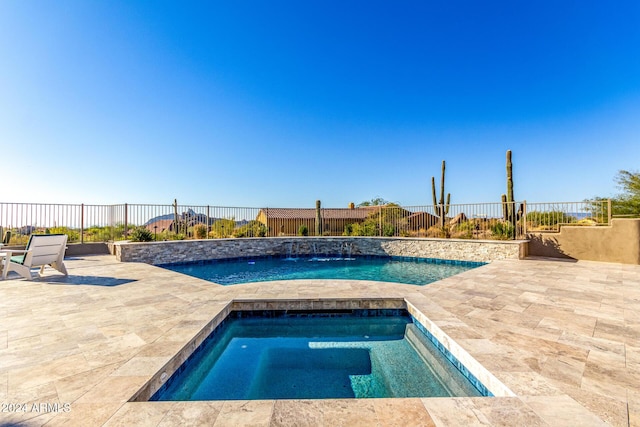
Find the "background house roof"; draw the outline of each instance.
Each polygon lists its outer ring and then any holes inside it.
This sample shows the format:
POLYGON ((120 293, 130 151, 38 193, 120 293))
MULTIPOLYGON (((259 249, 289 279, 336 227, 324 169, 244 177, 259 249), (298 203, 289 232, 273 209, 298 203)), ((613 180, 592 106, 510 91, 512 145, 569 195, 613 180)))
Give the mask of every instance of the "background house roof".
MULTIPOLYGON (((306 219, 315 220, 316 214, 316 208, 265 208, 260 210, 269 219, 306 219)), ((321 214, 323 219, 364 219, 379 208, 377 207, 362 207, 353 209, 345 208, 326 208, 321 209, 321 214)))

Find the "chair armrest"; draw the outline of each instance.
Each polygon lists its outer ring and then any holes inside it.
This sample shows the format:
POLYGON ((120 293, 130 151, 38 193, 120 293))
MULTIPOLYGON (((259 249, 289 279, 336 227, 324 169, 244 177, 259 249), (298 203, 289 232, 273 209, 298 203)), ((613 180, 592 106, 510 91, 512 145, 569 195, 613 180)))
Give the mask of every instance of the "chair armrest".
POLYGON ((31 251, 30 250, 16 249, 4 249, 0 250, 3 252, 7 252, 13 254, 27 253, 31 251))

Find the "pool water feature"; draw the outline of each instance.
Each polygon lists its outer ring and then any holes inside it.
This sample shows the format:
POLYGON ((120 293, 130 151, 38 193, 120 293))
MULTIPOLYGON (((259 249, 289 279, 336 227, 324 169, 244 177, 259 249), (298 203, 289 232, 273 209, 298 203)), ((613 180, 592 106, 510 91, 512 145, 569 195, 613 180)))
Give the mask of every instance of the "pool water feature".
POLYGON ((405 310, 362 310, 328 311, 317 313, 282 311, 256 312, 232 312, 158 391, 150 398, 155 401, 290 399, 477 396, 483 395, 438 349, 422 332, 405 310))
POLYGON ((309 279, 336 279, 369 280, 424 285, 466 271, 485 264, 479 262, 455 261, 426 258, 391 257, 359 257, 355 258, 338 256, 316 257, 301 257, 293 258, 289 256, 285 258, 263 257, 225 260, 215 260, 193 263, 164 264, 162 267, 223 285, 229 285, 263 281, 309 279))

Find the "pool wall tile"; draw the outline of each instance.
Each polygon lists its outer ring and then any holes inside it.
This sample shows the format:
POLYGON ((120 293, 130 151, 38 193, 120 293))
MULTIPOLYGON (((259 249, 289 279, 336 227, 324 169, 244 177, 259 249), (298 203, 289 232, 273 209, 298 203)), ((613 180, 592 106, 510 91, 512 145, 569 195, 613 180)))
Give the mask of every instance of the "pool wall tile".
POLYGON ((153 376, 150 379, 129 401, 137 401, 135 402, 147 401, 170 379, 173 374, 181 369, 187 360, 200 346, 204 340, 211 336, 215 336, 218 326, 222 324, 228 317, 231 312, 231 301, 218 308, 217 313, 214 313, 212 318, 194 335, 192 339, 153 376))
POLYGON ((300 301, 299 302, 299 309, 304 310, 308 310, 312 309, 313 304, 312 301, 306 300, 302 300, 300 301))
POLYGON ((407 310, 414 319, 416 324, 440 350, 476 387, 484 396, 516 396, 511 390, 499 380, 433 322, 417 309, 414 305, 407 301, 407 310))
POLYGON ((336 303, 336 309, 344 310, 349 309, 351 309, 350 305, 351 305, 349 301, 343 300, 337 300, 336 303))
MULTIPOLYGON (((364 259, 368 260, 381 259, 394 261, 415 262, 426 263, 440 265, 450 265, 470 267, 474 268, 487 264, 487 262, 483 262, 463 260, 458 260, 435 258, 426 258, 402 256, 366 255, 358 255, 358 257, 352 259, 364 259)), ((284 257, 277 257, 265 255, 248 258, 246 257, 237 257, 220 259, 216 258, 206 260, 184 261, 156 264, 161 267, 184 266, 200 266, 216 264, 235 263, 240 262, 277 259, 287 259, 284 257)), ((330 255, 326 257, 336 261, 343 259, 338 255, 330 255)), ((310 257, 301 257, 296 259, 300 261, 313 260, 316 258, 310 257)))

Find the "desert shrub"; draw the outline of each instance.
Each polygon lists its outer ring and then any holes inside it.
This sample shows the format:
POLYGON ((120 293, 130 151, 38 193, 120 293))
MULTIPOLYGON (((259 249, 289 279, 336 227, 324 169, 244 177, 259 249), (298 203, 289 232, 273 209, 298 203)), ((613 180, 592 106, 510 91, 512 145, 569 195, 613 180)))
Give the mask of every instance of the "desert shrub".
POLYGON ((80 234, 79 230, 71 229, 67 227, 51 227, 46 230, 46 234, 66 234, 68 237, 68 242, 71 243, 80 242, 80 234))
POLYGON ((174 233, 169 231, 165 231, 157 234, 157 240, 162 240, 166 241, 171 240, 184 240, 186 239, 186 235, 182 233, 174 233))
MULTIPOLYGON (((369 214, 365 220, 360 223, 355 223, 347 224, 342 235, 349 236, 385 236, 389 237, 397 235, 409 235, 407 216, 409 212, 394 204, 389 204, 383 208, 376 210, 369 214)), ((367 203, 361 206, 369 206, 367 203)))
POLYGON ((149 242, 154 240, 153 232, 144 227, 135 227, 131 232, 129 236, 131 241, 136 242, 149 242))
POLYGON ((351 235, 356 236, 377 236, 378 234, 377 224, 376 224, 371 221, 366 221, 362 223, 357 223, 353 224, 352 231, 351 235))
POLYGON ((162 230, 164 231, 154 233, 154 238, 159 241, 174 240, 175 235, 176 234, 168 230, 162 230))
POLYGON ((592 226, 598 225, 598 223, 595 219, 589 218, 585 218, 581 220, 580 220, 575 223, 575 225, 592 226))
POLYGON ((105 227, 93 226, 85 230, 85 240, 93 242, 105 242, 110 240, 112 232, 111 227, 105 227))
POLYGON ((353 235, 353 225, 355 224, 346 224, 344 228, 343 236, 349 236, 353 235))
POLYGON ((465 221, 451 227, 450 234, 452 238, 457 238, 466 239, 473 238, 473 234, 476 228, 476 224, 472 221, 465 221))
POLYGON ((420 227, 416 230, 409 230, 408 232, 401 234, 402 236, 409 237, 427 237, 427 231, 424 227, 420 227))
POLYGON ((113 240, 120 240, 124 239, 124 234, 125 236, 124 229, 124 224, 122 223, 116 223, 110 230, 112 237, 113 240))
POLYGON ((387 223, 385 223, 384 225, 383 223, 382 232, 383 236, 387 237, 391 237, 395 235, 395 226, 391 224, 387 223))
POLYGON ((309 232, 309 230, 307 226, 303 224, 304 225, 300 225, 298 229, 298 236, 308 236, 309 232))
POLYGON ((515 227, 509 222, 500 221, 492 224, 491 227, 492 234, 492 238, 500 240, 506 240, 513 239, 515 235, 515 227))
POLYGON ((267 229, 265 225, 258 221, 253 220, 242 226, 234 230, 233 236, 238 238, 251 237, 265 237, 267 233, 267 229))
POLYGON ((427 237, 436 238, 446 238, 450 237, 449 231, 445 228, 439 226, 439 225, 435 225, 426 230, 426 235, 427 237))
MULTIPOLYGON (((367 234, 365 225, 360 223, 353 223, 351 229, 351 235, 354 236, 366 236, 367 234)), ((375 235, 375 233, 371 231, 370 235, 375 235)))
POLYGON ((219 219, 213 223, 211 229, 210 236, 216 238, 226 238, 231 237, 235 229, 236 225, 235 220, 231 219, 219 219))
POLYGON ((207 237, 207 226, 204 224, 196 224, 193 228, 193 232, 196 239, 206 239, 207 237))
POLYGON ((533 228, 546 227, 554 227, 560 223, 572 223, 576 222, 576 218, 561 211, 546 211, 542 212, 538 211, 534 211, 527 213, 526 217, 529 227, 533 228))

